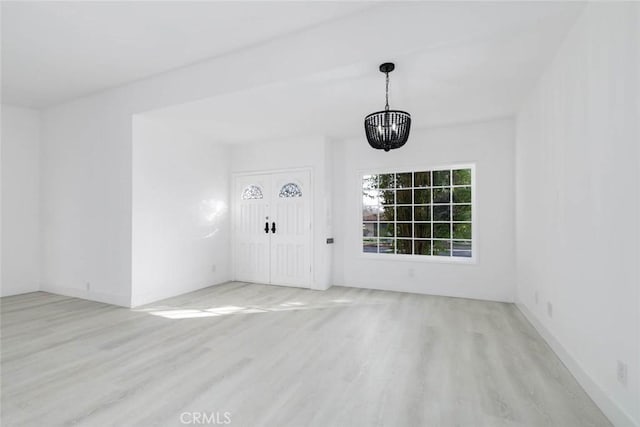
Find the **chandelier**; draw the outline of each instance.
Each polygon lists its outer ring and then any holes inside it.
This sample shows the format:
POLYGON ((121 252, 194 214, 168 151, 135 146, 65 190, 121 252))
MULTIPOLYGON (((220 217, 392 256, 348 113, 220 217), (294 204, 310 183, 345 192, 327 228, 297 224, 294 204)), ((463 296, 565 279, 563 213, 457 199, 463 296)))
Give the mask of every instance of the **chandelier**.
POLYGON ((379 66, 380 71, 386 74, 386 104, 384 110, 372 113, 365 117, 364 124, 366 136, 370 146, 376 149, 382 149, 387 152, 392 149, 400 148, 407 142, 410 130, 411 122, 411 118, 410 114, 404 111, 389 109, 389 73, 393 71, 396 66, 392 63, 384 63, 379 66))

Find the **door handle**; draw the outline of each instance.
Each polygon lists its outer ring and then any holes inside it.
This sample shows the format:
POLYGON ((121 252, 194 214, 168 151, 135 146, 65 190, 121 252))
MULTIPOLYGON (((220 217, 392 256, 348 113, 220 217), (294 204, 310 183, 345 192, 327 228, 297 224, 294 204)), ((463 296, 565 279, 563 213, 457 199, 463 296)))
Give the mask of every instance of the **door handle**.
POLYGON ((274 235, 276 232, 276 223, 274 222, 272 222, 272 226, 271 230, 274 235))
POLYGON ((269 230, 269 226, 268 222, 265 222, 265 226, 264 230, 266 234, 267 233, 268 235, 269 230))

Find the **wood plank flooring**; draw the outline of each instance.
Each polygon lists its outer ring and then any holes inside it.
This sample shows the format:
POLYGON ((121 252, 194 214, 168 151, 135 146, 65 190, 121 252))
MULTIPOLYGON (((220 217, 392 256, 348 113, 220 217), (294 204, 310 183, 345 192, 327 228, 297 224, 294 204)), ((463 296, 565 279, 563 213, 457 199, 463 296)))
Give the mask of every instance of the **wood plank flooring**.
POLYGON ((222 423, 226 411, 233 426, 584 426, 609 426, 607 420, 533 328, 512 304, 337 287, 323 292, 235 282, 212 287, 133 310, 40 292, 1 299, 2 426, 181 426, 202 414, 222 423))

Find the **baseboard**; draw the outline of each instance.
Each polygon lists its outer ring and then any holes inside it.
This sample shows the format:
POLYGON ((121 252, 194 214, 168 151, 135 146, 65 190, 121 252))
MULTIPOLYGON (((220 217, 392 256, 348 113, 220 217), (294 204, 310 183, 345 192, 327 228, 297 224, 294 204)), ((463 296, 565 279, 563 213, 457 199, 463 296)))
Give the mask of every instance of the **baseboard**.
POLYGON ((149 293, 140 295, 135 295, 132 297, 130 307, 133 308, 170 298, 196 291, 202 289, 227 283, 231 281, 226 278, 222 280, 214 283, 197 284, 183 288, 180 292, 170 291, 149 293))
POLYGON ((40 290, 44 292, 77 298, 114 305, 125 307, 130 307, 130 297, 127 295, 123 295, 97 292, 65 287, 46 285, 42 285, 40 290))
POLYGON ((333 283, 332 286, 348 287, 362 289, 376 290, 394 292, 410 293, 422 295, 437 296, 457 298, 471 299, 475 300, 495 302, 514 303, 513 299, 502 297, 496 297, 479 294, 475 295, 471 295, 467 293, 449 293, 437 292, 427 289, 420 289, 413 286, 388 287, 369 284, 363 285, 351 282, 349 283, 333 283))
POLYGON ((33 289, 27 290, 23 289, 17 290, 11 290, 7 291, 3 288, 0 292, 0 298, 9 297, 11 296, 22 295, 30 293, 38 292, 40 290, 38 285, 36 285, 33 289))
POLYGON ((640 427, 615 401, 613 401, 610 397, 594 379, 583 369, 581 365, 566 349, 555 337, 533 314, 526 306, 516 301, 516 306, 524 316, 538 332, 564 364, 589 396, 615 426, 623 427, 640 427))

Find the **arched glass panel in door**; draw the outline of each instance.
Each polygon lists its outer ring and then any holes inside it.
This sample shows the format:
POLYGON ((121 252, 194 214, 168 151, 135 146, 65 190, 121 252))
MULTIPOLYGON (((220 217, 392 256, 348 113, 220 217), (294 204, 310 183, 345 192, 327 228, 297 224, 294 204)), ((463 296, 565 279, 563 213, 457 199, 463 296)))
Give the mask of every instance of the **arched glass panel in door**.
POLYGON ((260 187, 256 185, 248 185, 243 191, 241 196, 242 200, 261 199, 263 198, 263 193, 260 187))
POLYGON ((302 197, 302 192, 300 188, 297 184, 293 183, 288 183, 284 185, 283 185, 279 193, 279 197, 282 198, 287 198, 302 197))

